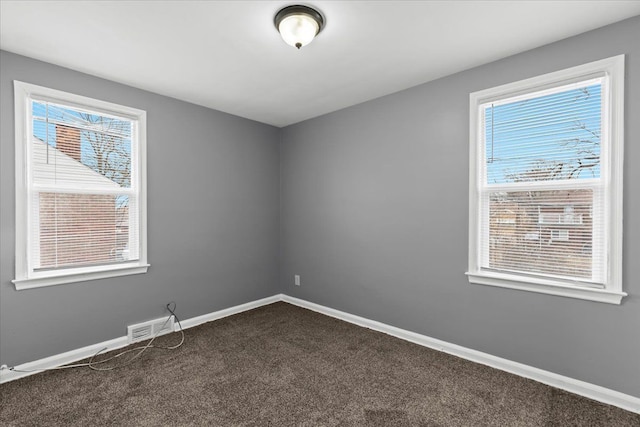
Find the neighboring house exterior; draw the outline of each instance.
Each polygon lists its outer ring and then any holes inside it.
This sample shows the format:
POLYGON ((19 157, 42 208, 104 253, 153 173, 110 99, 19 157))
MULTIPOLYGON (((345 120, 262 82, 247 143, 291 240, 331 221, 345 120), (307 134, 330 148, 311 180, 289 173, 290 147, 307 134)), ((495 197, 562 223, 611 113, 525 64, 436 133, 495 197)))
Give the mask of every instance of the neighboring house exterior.
POLYGON ((67 126, 56 125, 56 148, 37 138, 33 138, 33 167, 34 181, 45 190, 39 192, 33 214, 38 216, 39 230, 33 240, 40 260, 36 259, 37 268, 44 269, 120 261, 128 240, 127 221, 123 221, 116 203, 116 196, 107 194, 81 194, 77 191, 64 192, 65 185, 77 187, 79 183, 105 191, 120 189, 119 185, 88 167, 81 162, 81 134, 79 129, 67 126), (46 191, 47 187, 57 191, 46 191))
POLYGON ((553 244, 565 246, 571 250, 578 249, 582 252, 586 252, 591 251, 586 243, 591 242, 592 236, 592 210, 590 204, 566 202, 568 203, 539 205, 538 222, 541 232, 540 238, 548 244, 553 244))
POLYGON ((585 190, 571 190, 562 195, 562 202, 539 201, 509 200, 491 200, 489 234, 490 256, 489 265, 494 268, 519 270, 526 269, 537 269, 542 273, 548 272, 564 274, 575 277, 591 277, 591 258, 593 226, 592 194, 585 190))

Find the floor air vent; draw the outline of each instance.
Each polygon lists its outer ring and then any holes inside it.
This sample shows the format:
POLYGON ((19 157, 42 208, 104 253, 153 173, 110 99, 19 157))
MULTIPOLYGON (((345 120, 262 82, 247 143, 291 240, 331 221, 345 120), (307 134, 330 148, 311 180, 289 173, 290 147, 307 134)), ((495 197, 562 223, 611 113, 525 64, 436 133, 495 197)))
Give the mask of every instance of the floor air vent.
POLYGON ((131 343, 147 340, 157 336, 163 335, 174 331, 174 318, 172 315, 167 322, 167 318, 156 319, 150 321, 128 326, 128 342, 131 343))

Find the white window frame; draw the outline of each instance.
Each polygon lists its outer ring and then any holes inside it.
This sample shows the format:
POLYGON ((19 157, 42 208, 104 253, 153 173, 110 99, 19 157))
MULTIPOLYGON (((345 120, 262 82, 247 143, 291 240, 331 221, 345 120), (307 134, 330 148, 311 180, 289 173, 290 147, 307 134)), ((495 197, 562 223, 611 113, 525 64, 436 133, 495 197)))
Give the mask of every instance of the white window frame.
POLYGON ((470 100, 469 224, 469 262, 467 274, 470 283, 514 289, 615 304, 620 304, 623 297, 627 295, 622 288, 622 215, 624 116, 624 54, 512 83, 471 93, 470 100), (605 230, 606 271, 603 288, 590 286, 580 282, 570 282, 558 279, 482 269, 480 259, 484 252, 481 247, 481 237, 482 223, 480 194, 484 170, 481 140, 483 124, 480 106, 486 103, 536 92, 604 76, 608 76, 608 91, 603 92, 605 112, 602 123, 602 144, 601 173, 604 180, 605 201, 603 226, 605 230))
POLYGON ((15 169, 16 191, 16 231, 15 252, 16 258, 14 286, 19 290, 113 277, 145 273, 149 266, 147 262, 147 237, 146 166, 146 112, 141 110, 74 94, 18 81, 14 81, 15 113, 15 169), (137 140, 138 155, 131 159, 135 163, 133 180, 137 180, 137 188, 139 227, 139 260, 107 265, 101 265, 35 272, 29 259, 30 217, 32 213, 29 204, 30 192, 29 187, 30 173, 28 160, 30 155, 29 139, 32 134, 32 117, 31 104, 32 100, 53 102, 68 106, 126 118, 132 121, 134 132, 132 140, 137 140))

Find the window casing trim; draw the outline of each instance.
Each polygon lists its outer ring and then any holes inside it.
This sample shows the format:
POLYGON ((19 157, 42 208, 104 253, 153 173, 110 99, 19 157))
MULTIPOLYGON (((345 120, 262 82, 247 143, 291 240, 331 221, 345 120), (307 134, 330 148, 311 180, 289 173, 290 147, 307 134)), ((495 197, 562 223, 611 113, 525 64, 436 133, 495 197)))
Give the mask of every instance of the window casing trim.
POLYGON ((467 274, 470 283, 516 289, 615 304, 620 304, 623 297, 627 295, 622 289, 622 236, 623 152, 624 130, 623 126, 624 110, 624 54, 613 57, 476 92, 470 94, 469 213, 469 262, 467 274), (588 285, 573 284, 546 278, 540 278, 502 272, 489 271, 481 268, 479 243, 481 239, 481 190, 483 186, 478 172, 483 171, 482 158, 478 141, 483 127, 480 115, 482 105, 495 100, 537 92, 604 76, 608 77, 607 95, 605 101, 607 116, 603 122, 602 135, 608 146, 607 154, 602 156, 603 185, 607 195, 604 212, 605 246, 608 266, 603 289, 588 285))
POLYGON ((526 278, 516 275, 501 274, 496 272, 481 271, 476 273, 467 272, 469 283, 527 291, 553 295, 614 304, 620 304, 627 293, 613 291, 591 287, 565 284, 555 281, 538 278, 526 278))
POLYGON ((145 273, 149 266, 147 259, 147 241, 146 218, 147 214, 146 189, 146 112, 141 110, 74 94, 14 80, 15 114, 15 171, 16 193, 15 279, 12 281, 18 290, 127 275, 145 273), (28 166, 29 140, 32 130, 30 103, 32 100, 59 103, 71 107, 89 110, 98 113, 130 119, 134 125, 135 138, 138 142, 137 151, 136 167, 131 169, 138 175, 131 178, 138 183, 139 249, 139 256, 137 260, 118 264, 69 268, 55 271, 34 271, 29 264, 28 242, 30 218, 29 205, 31 172, 28 166))
POLYGON ((112 266, 107 270, 103 266, 95 267, 74 268, 72 272, 50 272, 49 274, 40 276, 34 275, 27 279, 17 279, 13 280, 16 290, 20 290, 71 283, 92 280, 114 277, 146 273, 150 264, 141 264, 136 262, 134 263, 125 263, 112 266))

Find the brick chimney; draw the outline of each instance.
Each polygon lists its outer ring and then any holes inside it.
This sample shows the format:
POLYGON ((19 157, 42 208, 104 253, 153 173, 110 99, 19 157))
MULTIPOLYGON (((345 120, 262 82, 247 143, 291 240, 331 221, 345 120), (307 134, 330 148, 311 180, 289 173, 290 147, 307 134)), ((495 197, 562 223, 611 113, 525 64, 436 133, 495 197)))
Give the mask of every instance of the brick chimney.
POLYGON ((56 130, 56 148, 61 152, 69 156, 79 162, 81 161, 81 133, 80 129, 60 124, 56 124, 55 128, 56 130))

